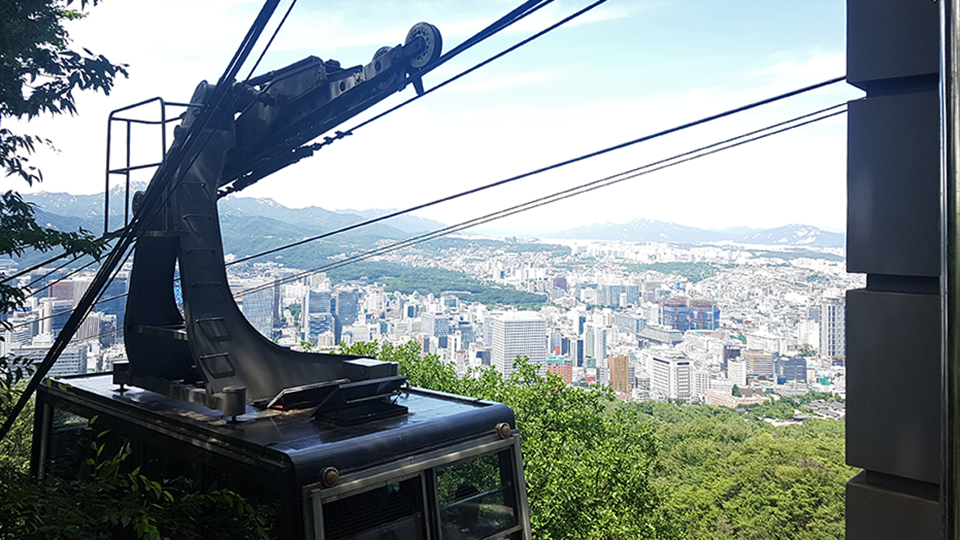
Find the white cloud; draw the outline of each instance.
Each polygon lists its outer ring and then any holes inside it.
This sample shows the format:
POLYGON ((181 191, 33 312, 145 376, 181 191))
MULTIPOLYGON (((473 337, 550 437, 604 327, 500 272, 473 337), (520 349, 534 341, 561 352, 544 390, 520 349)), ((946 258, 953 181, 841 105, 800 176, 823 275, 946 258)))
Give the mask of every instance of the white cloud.
POLYGON ((839 53, 829 55, 815 54, 805 61, 799 63, 791 60, 783 61, 757 72, 759 76, 771 77, 776 83, 792 83, 825 80, 846 74, 845 54, 839 53))
MULTIPOLYGON (((525 73, 509 61, 505 72, 486 69, 387 117, 242 193, 273 198, 288 206, 404 207, 543 166, 836 76, 844 71, 842 54, 797 55, 743 75, 735 88, 704 80, 702 87, 679 91, 650 82, 629 94, 604 92, 618 86, 617 71, 581 94, 564 94, 564 76, 579 72, 573 61, 555 48, 533 49, 529 61, 535 69, 525 73), (548 81, 543 100, 514 98, 509 89, 548 81)), ((775 225, 796 222, 843 227, 845 207, 845 127, 843 118, 812 126, 516 216, 501 224, 532 229, 567 228, 596 221, 627 222, 639 216, 698 226, 775 225)), ((81 93, 79 118, 42 119, 24 130, 51 137, 63 151, 58 155, 43 151, 36 157, 48 180, 36 189, 90 193, 102 190, 106 115, 109 110, 157 95, 176 101, 186 100, 199 80, 217 78, 258 9, 257 3, 233 2, 228 10, 219 3, 173 0, 161 10, 146 14, 142 3, 106 2, 72 30, 78 44, 131 64, 131 80, 120 80, 112 98, 81 93)), ((856 96, 858 92, 842 84, 667 137, 422 212, 427 217, 453 223, 661 158, 856 96)), ((357 13, 326 12, 323 18, 298 4, 266 60, 285 64, 299 58, 289 51, 302 48, 318 51, 361 45, 370 48, 402 42, 408 28, 397 16, 369 24, 357 13)), ((485 15, 510 9, 505 3, 495 9, 465 13, 441 11, 437 23, 450 46, 457 37, 470 35, 493 20, 485 15)), ((635 16, 648 3, 607 3, 585 17, 578 24, 635 16)), ((521 33, 540 29, 577 8, 564 5, 547 8, 510 31, 521 33)), ((578 45, 623 61, 621 69, 644 69, 630 50, 606 48, 600 33, 595 42, 578 45)), ((349 127, 413 94, 409 88, 344 127, 349 127)), ((431 12, 410 4, 410 22, 430 18, 431 12)), ((447 64, 431 76, 436 79, 461 68, 447 64)), ((348 64, 367 59, 340 58, 348 64)))

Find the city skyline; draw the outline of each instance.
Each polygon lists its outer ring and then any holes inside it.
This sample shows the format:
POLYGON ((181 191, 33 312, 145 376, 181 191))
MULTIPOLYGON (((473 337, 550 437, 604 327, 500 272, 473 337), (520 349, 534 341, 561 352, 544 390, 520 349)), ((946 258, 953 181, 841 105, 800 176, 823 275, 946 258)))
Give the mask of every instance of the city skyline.
MULTIPOLYGON (((775 7, 752 1, 721 8, 705 2, 692 7, 673 2, 610 2, 469 77, 390 116, 242 193, 246 196, 268 196, 286 205, 332 208, 401 208, 519 173, 844 73, 843 2, 827 1, 775 7)), ((532 234, 596 222, 650 218, 708 228, 735 226, 770 227, 799 222, 835 230, 843 228, 845 204, 845 120, 837 118, 719 155, 490 224, 492 228, 532 234)), ((22 129, 51 137, 62 153, 40 152, 35 159, 47 178, 33 190, 92 193, 101 190, 106 111, 156 95, 183 101, 200 79, 216 79, 258 6, 254 2, 183 7, 175 2, 148 26, 128 24, 145 14, 138 6, 104 3, 69 28, 76 44, 131 65, 131 79, 120 81, 112 97, 78 95, 79 114, 76 118, 41 119, 22 129)), ((345 3, 296 8, 258 71, 279 67, 310 53, 349 65, 366 62, 377 46, 402 42, 407 27, 422 19, 439 26, 448 49, 512 6, 508 3, 429 3, 397 9, 379 1, 360 13, 345 3)), ((478 215, 857 96, 859 91, 839 85, 559 171, 421 212, 424 217, 450 223, 478 215)), ((586 4, 558 3, 426 77, 427 88, 586 4)), ((409 89, 373 110, 370 115, 414 94, 409 89)))

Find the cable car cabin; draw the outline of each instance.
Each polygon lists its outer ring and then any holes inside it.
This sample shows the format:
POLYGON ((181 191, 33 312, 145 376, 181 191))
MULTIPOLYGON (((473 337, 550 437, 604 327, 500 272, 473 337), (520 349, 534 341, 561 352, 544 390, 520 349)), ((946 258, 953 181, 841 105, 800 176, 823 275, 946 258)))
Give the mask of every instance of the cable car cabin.
POLYGON ((132 462, 154 477, 185 476, 203 487, 214 485, 233 489, 255 504, 266 505, 281 538, 322 540, 367 539, 530 539, 529 520, 521 466, 519 437, 511 410, 504 405, 414 388, 404 388, 396 397, 395 406, 407 409, 401 414, 383 415, 368 421, 341 421, 316 414, 313 408, 282 410, 249 407, 233 421, 219 411, 138 388, 120 388, 108 373, 52 379, 37 392, 32 468, 37 476, 74 474, 89 456, 90 438, 100 431, 110 430, 104 439, 112 449, 128 443, 132 462), (97 415, 92 430, 87 424, 97 415))

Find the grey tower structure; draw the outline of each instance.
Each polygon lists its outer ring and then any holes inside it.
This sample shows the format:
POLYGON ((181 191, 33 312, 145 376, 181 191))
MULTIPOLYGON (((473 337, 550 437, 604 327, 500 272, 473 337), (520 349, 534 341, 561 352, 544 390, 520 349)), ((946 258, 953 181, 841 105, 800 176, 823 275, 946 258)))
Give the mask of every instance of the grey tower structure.
POLYGON ((910 0, 847 0, 847 82, 865 91, 866 98, 848 103, 848 173, 847 272, 866 274, 866 288, 847 292, 846 335, 847 391, 846 442, 847 464, 864 470, 847 483, 846 518, 847 540, 944 539, 940 501, 943 457, 941 443, 941 227, 939 64, 939 11, 946 0, 921 2, 910 0), (895 394, 910 399, 890 399, 895 394))

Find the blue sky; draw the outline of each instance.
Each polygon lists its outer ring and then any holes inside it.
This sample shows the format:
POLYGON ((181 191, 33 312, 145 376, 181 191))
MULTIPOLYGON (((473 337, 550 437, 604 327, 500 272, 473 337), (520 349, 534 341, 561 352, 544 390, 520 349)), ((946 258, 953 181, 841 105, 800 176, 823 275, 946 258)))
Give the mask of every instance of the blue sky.
MULTIPOLYGON (((270 197, 285 205, 336 208, 405 207, 522 172, 839 75, 844 73, 845 17, 843 0, 722 1, 610 0, 576 22, 563 27, 466 78, 375 123, 347 139, 243 192, 244 196, 270 197)), ((838 230, 845 222, 845 117, 841 117, 504 220, 488 227, 519 233, 553 231, 593 222, 627 222, 637 218, 661 219, 698 227, 770 227, 799 222, 838 230)), ((216 80, 260 7, 258 2, 168 0, 159 11, 155 5, 107 0, 70 28, 76 43, 130 65, 131 79, 120 81, 112 97, 84 95, 79 100, 80 114, 72 119, 41 119, 25 129, 52 137, 61 152, 41 152, 36 159, 48 179, 37 189, 90 194, 102 189, 106 116, 109 110, 158 95, 170 100, 186 100, 199 79, 216 80)), ((300 1, 266 57, 261 71, 285 65, 310 54, 352 65, 366 62, 379 46, 401 43, 409 26, 424 19, 441 29, 447 50, 520 1, 300 1)), ((823 107, 861 96, 854 88, 839 85, 775 105, 466 199, 420 212, 423 216, 453 223, 823 107)), ((589 2, 559 0, 535 16, 448 63, 426 78, 428 87, 493 54, 589 2)), ((384 103, 379 110, 413 95, 412 88, 384 103)), ((289 4, 283 1, 274 24, 289 4)))

